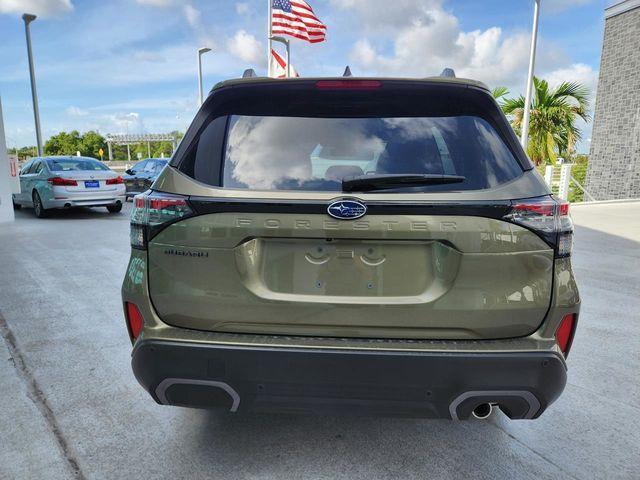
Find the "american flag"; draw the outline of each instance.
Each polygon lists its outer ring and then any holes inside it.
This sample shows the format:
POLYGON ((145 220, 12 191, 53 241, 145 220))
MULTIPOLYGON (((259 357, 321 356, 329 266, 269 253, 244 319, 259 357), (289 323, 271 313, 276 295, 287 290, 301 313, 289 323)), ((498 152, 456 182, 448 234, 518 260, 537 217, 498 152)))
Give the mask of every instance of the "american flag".
POLYGON ((317 43, 325 40, 326 27, 315 15, 312 8, 303 0, 272 0, 272 34, 277 35, 287 35, 307 41, 311 43, 317 43))

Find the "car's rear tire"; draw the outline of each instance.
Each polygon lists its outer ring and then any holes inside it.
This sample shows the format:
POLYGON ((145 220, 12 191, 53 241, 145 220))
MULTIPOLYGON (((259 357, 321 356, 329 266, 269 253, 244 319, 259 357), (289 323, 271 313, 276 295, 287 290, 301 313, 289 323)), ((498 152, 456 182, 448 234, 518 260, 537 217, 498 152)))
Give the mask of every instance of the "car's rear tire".
POLYGON ((15 200, 12 196, 12 202, 14 211, 15 210, 20 210, 22 207, 22 205, 15 202, 15 200))
POLYGON ((123 205, 123 204, 119 202, 113 205, 109 205, 106 207, 110 214, 111 213, 118 213, 122 211, 123 205))
POLYGON ((35 189, 32 194, 34 210, 36 217, 41 218, 45 218, 49 216, 49 211, 43 207, 42 201, 38 192, 35 189))

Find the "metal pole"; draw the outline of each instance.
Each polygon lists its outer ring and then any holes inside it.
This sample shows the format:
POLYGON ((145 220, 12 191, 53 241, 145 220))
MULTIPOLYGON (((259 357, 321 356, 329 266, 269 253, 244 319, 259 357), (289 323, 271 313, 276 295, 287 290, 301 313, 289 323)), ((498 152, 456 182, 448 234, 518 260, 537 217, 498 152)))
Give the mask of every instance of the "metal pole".
POLYGON ((287 61, 287 65, 286 74, 287 78, 291 78, 291 51, 290 46, 291 42, 287 39, 286 43, 287 61))
POLYGON ((272 77, 271 59, 272 53, 272 46, 273 48, 272 41, 272 0, 268 0, 268 30, 267 28, 268 33, 267 38, 268 38, 267 47, 267 61, 268 77, 272 77))
POLYGON ((202 75, 202 65, 201 54, 199 50, 198 52, 198 90, 199 106, 202 106, 203 102, 203 96, 202 75))
POLYGON ((147 142, 148 158, 151 158, 151 154, 150 143, 149 141, 147 142))
POLYGON ((25 24, 25 29, 28 57, 33 106, 34 113, 35 127, 38 156, 42 156, 43 153, 39 111, 34 66, 32 50, 29 24, 37 18, 35 15, 25 13, 22 17, 25 24))
POLYGON ((210 51, 211 49, 207 47, 202 47, 198 49, 198 84, 199 102, 199 106, 203 105, 203 101, 202 68, 202 61, 201 59, 203 54, 210 51))
POLYGON ((131 155, 130 148, 130 144, 127 143, 126 146, 127 144, 127 156, 129 163, 131 160, 131 155))
MULTIPOLYGON (((290 76, 290 44, 289 40, 283 37, 274 36, 269 38, 270 42, 276 41, 276 42, 284 44, 286 48, 286 60, 287 66, 285 70, 285 74, 287 78, 290 76)), ((270 77, 272 73, 274 72, 270 72, 270 77)))
POLYGON ((521 143, 525 151, 527 150, 528 143, 530 116, 530 110, 532 98, 533 81, 536 51, 537 41, 540 0, 534 0, 534 11, 533 28, 531 42, 528 76, 522 125, 521 138, 521 143))

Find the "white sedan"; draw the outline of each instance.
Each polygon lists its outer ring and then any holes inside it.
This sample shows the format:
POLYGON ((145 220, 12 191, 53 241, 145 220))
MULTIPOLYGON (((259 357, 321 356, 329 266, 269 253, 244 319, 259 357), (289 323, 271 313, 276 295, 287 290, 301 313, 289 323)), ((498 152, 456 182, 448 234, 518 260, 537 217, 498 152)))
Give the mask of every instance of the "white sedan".
POLYGON ((77 206, 92 207, 104 206, 112 213, 120 212, 125 201, 125 186, 121 176, 96 159, 85 157, 63 156, 35 157, 24 165, 20 172, 20 179, 21 193, 13 196, 14 208, 20 208, 24 206, 33 207, 36 215, 41 218, 46 217, 48 212, 52 209, 68 208, 77 206))

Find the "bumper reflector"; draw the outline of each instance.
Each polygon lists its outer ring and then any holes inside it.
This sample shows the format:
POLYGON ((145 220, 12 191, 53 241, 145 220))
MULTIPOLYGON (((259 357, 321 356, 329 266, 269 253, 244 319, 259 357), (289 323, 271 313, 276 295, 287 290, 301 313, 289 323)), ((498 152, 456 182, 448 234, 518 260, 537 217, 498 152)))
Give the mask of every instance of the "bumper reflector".
POLYGON ((143 327, 144 321, 142 316, 138 308, 135 304, 129 302, 125 302, 126 308, 127 317, 127 321, 132 339, 135 340, 139 335, 143 327))
POLYGON ((571 346, 574 330, 575 318, 575 314, 571 314, 564 316, 556 332, 556 340, 561 350, 566 357, 571 346))

